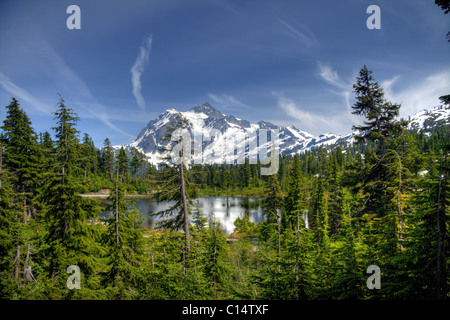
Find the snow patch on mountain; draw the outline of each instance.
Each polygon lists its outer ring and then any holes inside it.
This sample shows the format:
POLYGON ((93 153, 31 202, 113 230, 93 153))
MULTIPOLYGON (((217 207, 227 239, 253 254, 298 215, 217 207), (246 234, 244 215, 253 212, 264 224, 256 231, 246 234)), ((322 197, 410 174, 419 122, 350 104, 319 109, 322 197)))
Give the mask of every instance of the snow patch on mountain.
MULTIPOLYGON (((168 141, 163 140, 167 132, 167 127, 173 121, 178 113, 187 120, 189 129, 193 137, 200 135, 203 137, 202 149, 192 160, 203 163, 203 159, 212 159, 214 163, 231 163, 238 160, 238 153, 230 151, 238 147, 246 148, 247 156, 256 157, 261 146, 254 150, 249 150, 249 144, 257 144, 256 136, 261 129, 272 130, 277 129, 279 133, 278 139, 279 151, 282 154, 300 153, 321 146, 340 146, 345 147, 354 143, 356 131, 345 135, 339 135, 332 133, 327 133, 316 136, 292 126, 283 127, 264 121, 260 121, 256 124, 230 115, 226 115, 215 109, 208 102, 184 112, 173 109, 168 109, 155 119, 150 121, 133 142, 125 146, 127 148, 134 147, 146 155, 148 161, 154 164, 160 163, 165 155, 161 153, 161 148, 167 145, 168 141)), ((408 129, 421 129, 428 130, 434 126, 450 124, 450 108, 437 107, 430 110, 422 110, 410 118, 408 129)), ((270 151, 270 143, 267 144, 270 151)))

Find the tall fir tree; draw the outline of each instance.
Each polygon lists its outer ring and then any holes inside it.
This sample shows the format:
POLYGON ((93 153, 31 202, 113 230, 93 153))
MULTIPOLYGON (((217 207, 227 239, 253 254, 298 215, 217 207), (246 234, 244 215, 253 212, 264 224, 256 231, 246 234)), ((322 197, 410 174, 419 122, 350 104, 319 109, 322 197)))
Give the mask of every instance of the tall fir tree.
POLYGON ((312 231, 313 235, 313 240, 316 245, 318 252, 327 248, 329 240, 329 231, 327 207, 327 202, 322 177, 318 177, 313 195, 312 194, 311 206, 309 211, 310 213, 308 217, 309 221, 309 225, 312 231))
POLYGON ((356 82, 353 86, 356 97, 356 103, 352 106, 353 110, 351 113, 364 116, 366 119, 363 125, 353 126, 353 129, 359 130, 362 135, 355 136, 358 141, 370 141, 379 143, 379 153, 382 158, 386 153, 386 138, 403 129, 406 125, 406 121, 398 121, 394 119, 399 115, 400 105, 386 101, 384 97, 384 92, 380 85, 373 78, 373 72, 364 65, 360 72, 356 82))
POLYGON ((416 183, 417 189, 412 200, 415 210, 408 220, 409 226, 405 243, 409 281, 406 290, 407 296, 416 299, 448 300, 450 277, 448 270, 448 258, 450 253, 449 242, 449 234, 450 220, 448 216, 449 201, 448 176, 449 171, 448 150, 436 160, 434 170, 426 174, 416 183))
POLYGON ((131 150, 132 156, 130 163, 131 171, 132 176, 133 174, 134 179, 138 179, 137 178, 138 173, 142 170, 145 169, 145 155, 143 154, 137 149, 133 147, 131 150))
POLYGON ((115 157, 111 142, 110 142, 109 138, 105 138, 103 146, 102 154, 101 159, 101 164, 102 170, 106 177, 112 180, 113 179, 114 169, 114 165, 115 157))
POLYGON ((97 175, 98 163, 97 152, 93 141, 91 137, 86 133, 84 133, 82 142, 81 147, 81 155, 80 159, 84 178, 86 178, 90 175, 97 175))
POLYGON ((143 220, 142 214, 136 209, 133 202, 129 203, 125 200, 125 191, 123 186, 116 177, 115 190, 112 190, 108 199, 110 203, 108 210, 112 213, 107 221, 108 225, 106 232, 103 237, 103 242, 107 249, 109 270, 104 275, 103 280, 103 284, 111 289, 109 293, 112 299, 129 299, 137 295, 137 288, 139 283, 140 275, 139 269, 142 268, 143 252, 143 230, 142 226, 143 220))
POLYGON ((53 174, 49 176, 42 194, 42 198, 46 206, 43 217, 43 222, 45 226, 45 232, 42 237, 38 254, 43 272, 50 282, 55 284, 55 295, 60 298, 89 296, 97 283, 95 276, 97 265, 96 253, 99 247, 95 240, 97 236, 95 229, 87 220, 95 218, 100 210, 94 201, 78 195, 80 187, 75 177, 76 173, 80 171, 77 160, 79 156, 79 143, 76 126, 78 119, 76 113, 65 105, 64 101, 61 96, 57 110, 54 114, 57 125, 54 129, 56 133, 56 154, 53 174), (65 285, 67 275, 66 270, 71 264, 79 267, 83 275, 82 279, 83 283, 80 290, 68 291, 65 285))
POLYGON ((54 143, 50 134, 47 130, 42 134, 42 138, 40 144, 41 152, 42 156, 43 164, 42 164, 44 172, 48 172, 51 168, 53 165, 54 156, 55 148, 54 143))
POLYGON ((4 148, 0 144, 0 258, 0 298, 5 299, 13 299, 15 294, 18 290, 19 285, 22 277, 20 249, 23 244, 23 212, 17 202, 14 201, 15 195, 9 172, 4 168, 3 161, 3 152, 4 148))
POLYGON ((305 204, 300 200, 303 196, 302 191, 302 180, 301 167, 299 158, 299 154, 295 154, 293 160, 290 170, 288 185, 288 193, 285 200, 285 212, 282 224, 283 223, 284 228, 289 226, 293 228, 296 224, 296 217, 298 212, 305 208, 305 204))
POLYGON ((228 263, 227 264, 228 249, 225 236, 219 222, 213 213, 211 213, 209 221, 209 227, 207 230, 208 233, 205 244, 206 248, 204 263, 204 271, 205 275, 212 285, 213 293, 216 297, 220 296, 219 291, 225 293, 228 285, 230 270, 228 263))
POLYGON ((119 151, 119 153, 117 157, 117 160, 116 167, 121 178, 121 180, 123 179, 126 181, 128 174, 128 168, 129 162, 128 157, 123 146, 122 146, 119 151))
POLYGON ((264 201, 263 208, 263 212, 265 216, 265 221, 260 222, 260 231, 262 239, 266 241, 273 238, 275 234, 277 234, 279 225, 282 220, 283 198, 281 192, 278 179, 277 174, 270 176, 267 188, 267 197, 264 201))
POLYGON ((187 266, 186 267, 187 256, 190 251, 190 242, 189 217, 193 204, 187 191, 189 184, 187 169, 191 155, 189 152, 190 148, 190 134, 187 130, 187 123, 180 113, 173 122, 166 126, 166 134, 163 139, 169 142, 168 146, 161 151, 166 153, 165 161, 162 166, 161 175, 163 180, 158 181, 158 189, 156 195, 157 202, 168 201, 176 202, 166 210, 162 210, 153 214, 154 216, 162 218, 157 224, 161 228, 177 231, 183 229, 185 238, 183 252, 183 279, 185 279, 187 266))
POLYGON ((21 109, 17 100, 12 97, 12 102, 7 107, 7 115, 1 128, 3 131, 1 137, 2 144, 4 148, 3 163, 6 169, 11 173, 10 177, 15 195, 14 202, 21 204, 24 215, 23 218, 25 222, 36 215, 37 201, 37 191, 40 180, 40 165, 41 159, 40 152, 37 141, 38 138, 26 113, 21 109))
POLYGON ((4 275, 11 275, 17 297, 20 297, 23 281, 34 279, 29 265, 31 240, 27 235, 26 228, 25 224, 33 224, 33 221, 42 205, 39 199, 39 193, 40 179, 42 175, 41 168, 42 155, 37 140, 37 136, 25 111, 21 109, 17 100, 12 97, 12 102, 7 107, 7 114, 2 127, 0 159, 1 174, 0 189, 0 197, 2 233, 2 268, 6 267, 4 275), (10 267, 14 268, 12 274, 10 267), (8 259, 12 264, 8 265, 8 259))

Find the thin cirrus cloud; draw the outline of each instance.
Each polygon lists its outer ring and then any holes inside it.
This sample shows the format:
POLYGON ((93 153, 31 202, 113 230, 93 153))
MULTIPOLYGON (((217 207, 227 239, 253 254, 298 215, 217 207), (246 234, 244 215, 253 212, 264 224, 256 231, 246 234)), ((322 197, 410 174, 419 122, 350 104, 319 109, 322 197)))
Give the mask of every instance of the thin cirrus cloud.
POLYGON ((49 43, 43 42, 46 46, 47 59, 53 64, 53 67, 65 91, 74 96, 71 100, 82 108, 87 112, 87 116, 93 118, 100 120, 104 124, 111 129, 119 133, 130 137, 134 137, 134 135, 127 133, 112 123, 108 113, 108 108, 100 103, 98 101, 91 93, 87 86, 65 62, 49 43))
POLYGON ((307 131, 311 133, 315 134, 318 128, 321 130, 325 130, 332 131, 336 129, 342 131, 346 126, 345 122, 345 118, 339 116, 327 117, 307 111, 296 103, 292 99, 285 97, 282 93, 275 91, 271 92, 277 99, 277 103, 278 107, 288 114, 288 115, 297 120, 297 124, 301 130, 307 131))
POLYGON ((339 96, 342 100, 345 107, 346 112, 343 114, 353 123, 357 123, 361 121, 361 119, 351 113, 352 109, 350 101, 352 94, 353 85, 349 82, 341 79, 338 74, 337 71, 328 65, 320 62, 318 64, 318 74, 321 79, 336 89, 338 91, 332 90, 328 90, 331 92, 339 96))
POLYGON ((48 114, 52 113, 49 107, 39 101, 28 92, 11 81, 7 76, 0 72, 0 85, 8 92, 14 97, 16 97, 21 100, 25 101, 34 107, 38 110, 44 113, 48 114))
MULTIPOLYGON (((112 123, 109 115, 108 108, 100 103, 91 93, 87 86, 75 73, 47 40, 42 37, 39 42, 39 48, 32 47, 36 53, 36 56, 41 65, 45 65, 48 72, 52 77, 52 81, 56 84, 52 87, 56 92, 60 92, 67 97, 71 104, 79 105, 85 113, 84 116, 91 118, 100 120, 105 125, 111 129, 119 133, 131 137, 135 136, 124 131, 112 123)), ((10 80, 6 75, 0 72, 0 85, 8 92, 19 99, 25 101, 38 110, 49 115, 55 110, 48 106, 24 89, 10 80)))
POLYGON ((337 71, 333 70, 330 66, 320 62, 318 64, 319 69, 318 73, 321 79, 334 86, 345 91, 351 90, 352 85, 343 81, 342 81, 338 75, 337 71))
POLYGON ((240 108, 250 109, 251 107, 233 97, 234 96, 224 94, 218 95, 210 93, 209 92, 208 97, 214 102, 220 104, 222 108, 233 109, 242 109, 240 108))
POLYGON ((144 71, 145 66, 148 62, 151 50, 152 40, 152 35, 149 35, 144 38, 143 45, 140 46, 138 56, 136 60, 131 69, 131 76, 132 74, 131 80, 133 88, 133 93, 136 99, 137 104, 140 109, 145 110, 145 101, 141 91, 142 89, 141 81, 141 77, 144 71))
POLYGON ((351 113, 351 106, 350 101, 352 89, 352 84, 344 80, 339 76, 338 72, 327 64, 319 62, 317 74, 319 78, 331 86, 330 92, 340 97, 341 102, 333 101, 329 101, 329 107, 335 110, 332 115, 325 116, 311 111, 311 105, 307 110, 291 99, 278 92, 271 92, 277 99, 277 106, 287 114, 296 120, 301 129, 313 133, 319 128, 335 133, 346 133, 353 124, 360 122, 360 119, 351 113), (343 110, 343 112, 336 112, 336 110, 343 110))
POLYGON ((290 24, 284 20, 278 17, 277 17, 281 24, 285 27, 298 39, 307 47, 313 47, 317 45, 317 40, 313 33, 306 28, 307 27, 298 26, 296 25, 295 27, 290 24))
POLYGON ((450 86, 450 70, 430 74, 426 78, 419 81, 416 81, 414 85, 397 90, 393 90, 396 85, 401 86, 401 76, 397 75, 391 79, 385 80, 381 85, 384 90, 386 99, 394 103, 401 104, 400 112, 400 116, 405 117, 412 115, 423 109, 429 109, 434 107, 440 105, 439 97, 448 93, 450 86))
MULTIPOLYGON (((438 97, 448 93, 448 89, 450 86, 450 71, 446 70, 429 74, 426 78, 415 81, 413 85, 407 86, 402 79, 401 75, 396 75, 393 77, 380 82, 384 92, 386 100, 395 103, 401 104, 400 113, 400 117, 407 117, 413 115, 423 109, 429 109, 441 104, 438 97)), ((336 71, 328 65, 323 63, 319 63, 318 74, 320 78, 329 84, 338 89, 338 91, 330 91, 345 98, 343 99, 348 111, 348 116, 353 122, 361 120, 351 114, 351 109, 350 98, 352 95, 352 84, 341 79, 336 71)))

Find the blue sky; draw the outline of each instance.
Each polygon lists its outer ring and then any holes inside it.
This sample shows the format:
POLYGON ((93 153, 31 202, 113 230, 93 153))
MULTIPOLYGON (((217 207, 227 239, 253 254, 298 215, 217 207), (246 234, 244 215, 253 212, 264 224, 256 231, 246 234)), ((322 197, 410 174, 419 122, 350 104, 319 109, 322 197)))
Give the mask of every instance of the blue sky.
POLYGON ((284 0, 248 0, 230 1, 214 0, 146 1, 142 0, 114 1, 55 0, 23 1, 1 0, 0 8, 0 121, 5 117, 5 106, 15 97, 30 117, 37 132, 51 131, 59 93, 81 118, 78 129, 89 134, 99 147, 108 136, 114 145, 132 142, 143 127, 167 108, 176 108, 183 111, 207 101, 222 112, 255 122, 263 120, 282 125, 294 125, 299 129, 315 134, 330 132, 344 134, 363 119, 350 114, 354 98, 352 86, 359 71, 365 63, 374 73, 375 79, 383 86, 390 101, 402 104, 401 115, 405 116, 439 104, 438 96, 450 93, 450 45, 444 37, 450 28, 450 16, 429 0, 389 0, 385 1, 343 0, 292 1, 284 0), (70 15, 65 10, 73 3, 81 8, 81 29, 67 29, 66 22, 70 15), (381 11, 381 29, 367 29, 366 20, 371 16, 365 11, 369 5, 378 5, 381 11))

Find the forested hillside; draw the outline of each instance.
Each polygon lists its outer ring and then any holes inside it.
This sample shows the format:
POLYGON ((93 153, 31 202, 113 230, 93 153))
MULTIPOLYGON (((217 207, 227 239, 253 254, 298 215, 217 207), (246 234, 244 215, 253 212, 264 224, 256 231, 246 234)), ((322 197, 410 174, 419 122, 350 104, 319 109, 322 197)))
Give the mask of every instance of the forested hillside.
MULTIPOLYGON (((179 162, 169 161, 162 167, 151 166, 135 148, 129 155, 123 148, 115 153, 108 137, 102 146, 95 146, 89 134, 77 131, 78 116, 61 97, 54 115, 54 127, 43 133, 35 132, 31 120, 14 97, 7 107, 2 126, 0 156, 0 299, 365 299, 449 299, 449 173, 450 129, 448 125, 434 127, 427 132, 407 129, 407 121, 397 120, 400 106, 385 99, 383 91, 374 79, 371 71, 363 67, 354 85, 356 101, 352 111, 364 119, 363 125, 354 127, 361 133, 356 144, 346 148, 319 148, 292 156, 280 156, 277 175, 260 176, 261 164, 223 165, 191 165, 184 161, 181 149, 179 162), (231 236, 225 236, 213 212, 202 212, 191 198, 212 195, 263 196, 265 220, 255 225, 246 218, 235 220, 236 230, 231 236), (144 228, 142 215, 126 197, 137 194, 161 201, 175 200, 170 210, 154 213, 165 219, 154 229, 144 228), (112 214, 107 221, 99 221, 98 214, 103 210, 98 202, 79 194, 109 189, 109 210, 112 214), (379 288, 368 288, 368 266, 379 266, 381 283, 379 288), (68 266, 78 266, 81 277, 73 282, 68 266)), ((184 125, 182 118, 168 125, 172 130, 184 125)), ((448 95, 440 98, 444 108, 450 108, 448 95)))

